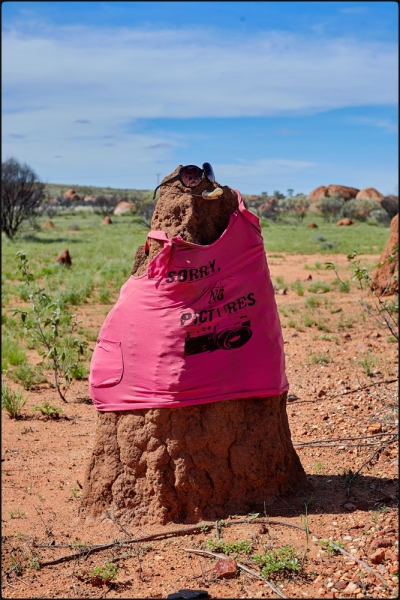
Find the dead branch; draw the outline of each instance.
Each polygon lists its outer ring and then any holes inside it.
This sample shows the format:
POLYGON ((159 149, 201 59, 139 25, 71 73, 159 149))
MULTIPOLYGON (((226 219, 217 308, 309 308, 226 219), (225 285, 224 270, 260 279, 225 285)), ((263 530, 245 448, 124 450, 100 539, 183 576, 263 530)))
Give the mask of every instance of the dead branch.
POLYGON ((107 517, 111 519, 115 525, 120 528, 120 530, 128 536, 128 539, 132 534, 125 529, 119 522, 119 521, 112 516, 108 511, 105 511, 105 513, 107 516, 107 517))
MULTIPOLYGON (((190 532, 203 532, 204 524, 188 528, 157 533, 151 535, 133 539, 121 540, 107 544, 97 545, 73 554, 66 555, 51 561, 40 562, 40 567, 48 566, 69 561, 83 557, 87 558, 92 553, 118 546, 122 547, 127 544, 149 541, 171 535, 177 535, 186 534, 190 532)), ((264 519, 253 519, 250 521, 248 519, 229 522, 225 522, 225 526, 232 526, 238 524, 253 522, 264 522, 264 519)), ((267 524, 279 524, 300 529, 306 531, 303 527, 293 524, 281 521, 272 521, 267 518, 267 524)), ((38 545, 34 547, 44 547, 51 549, 64 546, 38 545)))
POLYGON ((369 435, 357 437, 353 437, 333 438, 327 439, 315 440, 311 442, 300 442, 296 444, 299 445, 310 445, 316 443, 322 443, 326 442, 330 443, 331 442, 352 440, 351 441, 357 440, 374 438, 378 437, 387 436, 393 435, 394 434, 386 433, 379 433, 377 434, 369 435))
MULTIPOLYGON (((245 571, 260 580, 264 581, 270 588, 273 591, 277 594, 282 598, 286 599, 287 597, 273 584, 265 578, 256 572, 250 569, 244 565, 236 561, 237 566, 241 569, 245 571)), ((185 551, 198 554, 203 554, 212 556, 218 558, 222 559, 226 559, 225 555, 220 555, 209 551, 201 550, 194 549, 184 548, 185 551)))
POLYGON ((370 572, 384 584, 388 588, 393 591, 393 587, 388 584, 386 580, 376 571, 363 561, 357 558, 357 557, 338 546, 333 542, 329 542, 336 550, 340 552, 344 555, 349 557, 364 567, 368 571, 370 572))
POLYGON ((392 442, 396 440, 398 436, 393 436, 392 439, 384 443, 368 458, 352 476, 349 482, 347 493, 349 497, 350 493, 351 486, 354 480, 364 467, 372 461, 374 457, 388 445, 392 442))

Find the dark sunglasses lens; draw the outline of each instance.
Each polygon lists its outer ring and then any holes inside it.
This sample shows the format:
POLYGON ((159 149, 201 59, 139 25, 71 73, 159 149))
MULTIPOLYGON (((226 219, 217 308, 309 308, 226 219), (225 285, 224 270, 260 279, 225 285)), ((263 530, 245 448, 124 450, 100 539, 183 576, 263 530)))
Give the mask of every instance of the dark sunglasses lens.
POLYGON ((203 170, 205 174, 205 175, 210 182, 213 183, 215 182, 215 175, 212 167, 211 164, 207 163, 204 163, 203 166, 203 170))
POLYGON ((201 183, 202 177, 202 170, 195 166, 189 166, 183 168, 180 173, 183 184, 188 187, 195 187, 201 183))

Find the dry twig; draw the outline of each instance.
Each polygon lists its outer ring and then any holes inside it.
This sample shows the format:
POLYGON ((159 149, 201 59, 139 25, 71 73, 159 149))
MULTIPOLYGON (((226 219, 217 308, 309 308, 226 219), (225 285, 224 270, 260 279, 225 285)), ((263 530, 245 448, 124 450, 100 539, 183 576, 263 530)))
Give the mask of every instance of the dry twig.
POLYGON ((396 440, 398 436, 396 435, 389 440, 383 443, 367 460, 363 462, 359 469, 353 474, 349 482, 347 493, 348 497, 350 494, 351 485, 356 477, 366 465, 370 463, 376 455, 388 445, 392 442, 396 440))
MULTIPOLYGON (((107 544, 103 544, 92 547, 73 554, 63 556, 52 561, 40 562, 41 567, 58 564, 83 557, 87 558, 91 553, 119 546, 153 540, 171 535, 175 535, 186 534, 190 532, 203 532, 202 526, 201 525, 183 529, 175 530, 157 533, 151 535, 133 539, 121 540, 107 544)), ((293 524, 281 521, 272 521, 267 518, 267 524, 278 524, 300 529, 306 531, 303 527, 293 524)), ((225 526, 230 526, 238 524, 248 523, 249 519, 229 522, 225 522, 225 526)), ((45 547, 49 549, 60 547, 55 545, 38 545, 34 547, 45 547)), ((252 519, 251 522, 255 522, 259 521, 264 522, 264 519, 252 519)))
POLYGON ((376 577, 387 587, 391 590, 394 588, 388 584, 386 580, 376 571, 363 561, 357 558, 357 557, 338 546, 333 542, 329 542, 336 550, 340 552, 344 555, 349 557, 364 567, 368 571, 370 572, 376 577))

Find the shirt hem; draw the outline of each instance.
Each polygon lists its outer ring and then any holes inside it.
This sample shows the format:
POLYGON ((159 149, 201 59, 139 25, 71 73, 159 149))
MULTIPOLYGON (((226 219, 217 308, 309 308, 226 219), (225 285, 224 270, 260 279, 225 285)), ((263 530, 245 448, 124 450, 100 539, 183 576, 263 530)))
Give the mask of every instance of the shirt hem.
POLYGON ((125 405, 117 404, 106 404, 92 398, 94 405, 98 412, 131 411, 145 409, 176 408, 183 408, 183 407, 222 401, 257 398, 258 397, 270 397, 282 394, 288 391, 289 385, 281 389, 257 390, 247 393, 242 393, 234 395, 230 394, 225 394, 215 397, 181 401, 173 400, 156 400, 158 399, 146 400, 139 399, 125 405))

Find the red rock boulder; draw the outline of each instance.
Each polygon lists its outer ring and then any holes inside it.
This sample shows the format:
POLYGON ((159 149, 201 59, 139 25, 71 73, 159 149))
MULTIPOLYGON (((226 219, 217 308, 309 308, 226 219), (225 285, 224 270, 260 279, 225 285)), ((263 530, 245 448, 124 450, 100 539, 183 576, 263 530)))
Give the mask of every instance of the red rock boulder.
POLYGON ((389 196, 385 196, 381 201, 381 207, 386 210, 391 219, 398 214, 399 210, 399 203, 398 196, 390 195, 389 196))
POLYGON ((355 222, 351 219, 347 217, 340 220, 335 224, 338 226, 349 226, 354 225, 355 222))
POLYGON ((308 196, 311 200, 312 204, 313 203, 317 202, 327 195, 327 187, 325 186, 319 186, 309 193, 308 196))
POLYGON ((42 228, 51 228, 51 229, 55 228, 55 227, 52 221, 46 221, 42 226, 42 228))
POLYGON ((360 190, 355 197, 355 199, 360 200, 358 199, 367 200, 375 200, 379 202, 385 197, 378 191, 374 188, 365 188, 361 190, 360 190))
POLYGON ((327 189, 327 195, 330 196, 338 195, 346 200, 350 200, 356 197, 356 196, 360 190, 359 189, 346 186, 336 185, 330 184, 327 189))
POLYGON ((124 201, 123 200, 118 203, 113 212, 113 214, 117 216, 122 215, 122 214, 131 212, 131 213, 135 212, 135 206, 132 202, 124 201))
POLYGON ((80 196, 77 194, 75 190, 71 189, 68 189, 64 194, 64 199, 78 201, 80 200, 80 196))
POLYGON ((112 224, 112 221, 110 217, 108 216, 106 216, 103 220, 101 224, 102 225, 108 225, 112 224))

